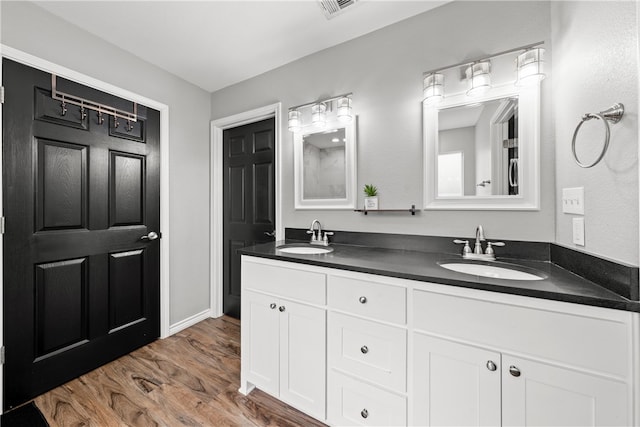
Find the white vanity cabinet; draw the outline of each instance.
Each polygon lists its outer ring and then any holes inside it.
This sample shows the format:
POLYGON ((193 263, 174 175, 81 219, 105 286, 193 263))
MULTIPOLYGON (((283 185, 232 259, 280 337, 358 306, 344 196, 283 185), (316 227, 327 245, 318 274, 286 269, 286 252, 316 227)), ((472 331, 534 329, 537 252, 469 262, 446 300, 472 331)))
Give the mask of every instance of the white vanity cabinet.
POLYGON ((518 297, 500 295, 497 302, 481 292, 470 291, 458 296, 415 290, 413 300, 415 313, 414 334, 414 350, 413 425, 496 425, 517 426, 554 426, 563 425, 586 426, 633 425, 633 326, 631 313, 518 297))
POLYGON ((475 425, 536 426, 578 425, 583 426, 640 425, 640 317, 638 313, 375 275, 253 257, 242 256, 242 357, 241 392, 248 393, 255 386, 330 425, 397 426, 475 425))
POLYGON ((333 272, 328 278, 328 422, 333 425, 394 426, 407 424, 407 362, 406 287, 385 278, 357 273, 333 272))
POLYGON ((252 262, 243 262, 242 267, 243 280, 241 332, 242 369, 241 378, 241 391, 247 393, 254 386, 319 419, 325 419, 326 403, 326 311, 323 306, 325 302, 325 274, 313 273, 296 268, 278 267, 252 262))

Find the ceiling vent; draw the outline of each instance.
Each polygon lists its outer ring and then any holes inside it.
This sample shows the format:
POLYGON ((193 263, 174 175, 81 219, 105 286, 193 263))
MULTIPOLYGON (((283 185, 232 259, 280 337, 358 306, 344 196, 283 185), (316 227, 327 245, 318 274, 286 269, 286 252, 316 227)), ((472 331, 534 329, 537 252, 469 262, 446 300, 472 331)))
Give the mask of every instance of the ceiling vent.
POLYGON ((326 18, 330 19, 344 12, 345 9, 349 7, 354 5, 358 0, 317 0, 318 3, 323 11, 326 18))

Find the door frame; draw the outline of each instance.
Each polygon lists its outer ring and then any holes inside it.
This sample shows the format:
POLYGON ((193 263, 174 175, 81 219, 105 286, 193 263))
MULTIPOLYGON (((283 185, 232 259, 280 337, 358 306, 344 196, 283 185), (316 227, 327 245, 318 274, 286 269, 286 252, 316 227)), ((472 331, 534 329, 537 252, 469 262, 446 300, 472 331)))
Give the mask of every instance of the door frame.
MULTIPOLYGON (((59 76, 122 98, 134 101, 160 111, 160 213, 162 238, 160 242, 160 338, 167 338, 170 334, 170 310, 169 239, 170 235, 169 231, 169 109, 168 105, 156 101, 62 66, 0 43, 0 83, 2 78, 2 58, 6 58, 49 73, 54 73, 59 76)), ((0 233, 0 346, 4 346, 3 335, 3 236, 0 233)), ((3 212, 2 197, 2 173, 2 150, 0 150, 0 212, 3 212)), ((0 142, 3 136, 2 117, 2 103, 0 106, 0 142)), ((3 404, 3 387, 0 387, 0 413, 4 411, 3 404)), ((0 368, 0 384, 4 384, 3 372, 0 368)))
POLYGON ((282 177, 281 122, 281 102, 269 105, 211 121, 210 135, 211 139, 210 150, 210 301, 210 317, 219 317, 223 315, 223 220, 223 130, 233 128, 274 117, 275 137, 275 202, 276 240, 284 239, 284 228, 282 222, 282 202, 281 193, 282 177))

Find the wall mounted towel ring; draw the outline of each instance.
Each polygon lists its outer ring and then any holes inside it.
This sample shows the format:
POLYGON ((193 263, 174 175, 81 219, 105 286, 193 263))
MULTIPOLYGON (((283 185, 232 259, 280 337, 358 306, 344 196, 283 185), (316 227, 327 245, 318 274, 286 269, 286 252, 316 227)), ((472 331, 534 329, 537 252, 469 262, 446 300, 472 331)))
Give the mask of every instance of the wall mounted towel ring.
POLYGON ((583 168, 589 168, 594 166, 600 162, 604 156, 608 148, 610 137, 610 129, 609 122, 614 124, 620 121, 624 113, 624 107, 622 103, 617 103, 608 109, 597 113, 587 113, 583 116, 581 121, 577 126, 573 135, 572 144, 572 151, 574 159, 579 166, 583 168), (589 164, 582 163, 578 158, 576 152, 576 138, 583 123, 595 118, 602 121, 605 127, 605 138, 603 148, 599 156, 593 163, 589 164))

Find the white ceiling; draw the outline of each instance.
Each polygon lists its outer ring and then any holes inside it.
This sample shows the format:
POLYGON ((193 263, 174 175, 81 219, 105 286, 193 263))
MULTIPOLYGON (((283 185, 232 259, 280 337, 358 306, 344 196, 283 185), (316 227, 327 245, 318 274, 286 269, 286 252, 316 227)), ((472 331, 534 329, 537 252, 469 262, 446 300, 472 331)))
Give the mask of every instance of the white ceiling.
POLYGON ((404 1, 396 0, 362 0, 328 21, 315 0, 272 1, 268 0, 200 1, 54 1, 35 1, 39 6, 67 21, 117 46, 210 92, 217 90, 260 74, 305 56, 360 36, 439 6, 449 1, 423 0, 404 1))

